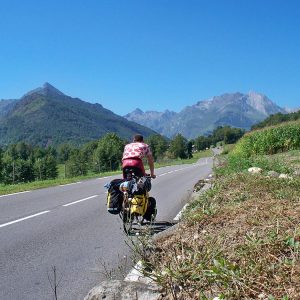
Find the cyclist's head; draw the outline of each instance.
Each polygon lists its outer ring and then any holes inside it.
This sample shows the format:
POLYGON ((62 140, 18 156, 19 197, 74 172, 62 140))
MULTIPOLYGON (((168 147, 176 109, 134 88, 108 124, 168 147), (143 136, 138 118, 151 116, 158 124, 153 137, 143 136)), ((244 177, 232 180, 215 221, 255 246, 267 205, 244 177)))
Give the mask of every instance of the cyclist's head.
POLYGON ((136 142, 143 142, 144 140, 142 135, 138 134, 134 135, 133 141, 136 142))

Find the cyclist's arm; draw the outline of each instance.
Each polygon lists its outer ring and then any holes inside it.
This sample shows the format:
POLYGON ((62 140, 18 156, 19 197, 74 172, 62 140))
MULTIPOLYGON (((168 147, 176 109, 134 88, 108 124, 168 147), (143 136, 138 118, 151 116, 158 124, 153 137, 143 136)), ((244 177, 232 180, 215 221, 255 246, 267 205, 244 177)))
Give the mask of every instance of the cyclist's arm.
POLYGON ((150 174, 152 178, 155 178, 156 176, 154 173, 154 160, 152 154, 148 154, 147 157, 150 170, 150 174))

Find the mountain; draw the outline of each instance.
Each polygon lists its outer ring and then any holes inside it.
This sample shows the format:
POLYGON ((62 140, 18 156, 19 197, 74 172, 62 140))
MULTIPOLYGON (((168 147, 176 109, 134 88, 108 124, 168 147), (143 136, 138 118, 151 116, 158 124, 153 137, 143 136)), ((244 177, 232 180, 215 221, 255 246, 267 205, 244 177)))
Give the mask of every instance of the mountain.
POLYGON ((129 120, 143 125, 149 128, 156 128, 155 132, 156 131, 162 133, 169 122, 171 122, 176 115, 176 112, 166 110, 163 112, 150 111, 144 112, 140 109, 138 108, 129 114, 125 115, 125 118, 129 120))
POLYGON ((171 137, 178 133, 180 133, 188 138, 194 138, 200 135, 205 135, 209 134, 218 126, 228 125, 234 127, 250 129, 252 125, 263 120, 270 115, 280 112, 287 113, 284 109, 278 106, 265 96, 265 95, 253 92, 247 94, 237 93, 228 93, 205 100, 199 101, 194 105, 185 107, 178 113, 166 111, 162 113, 158 112, 144 112, 138 109, 131 113, 125 116, 127 119, 149 127, 161 134, 171 137))
POLYGON ((16 103, 17 103, 17 100, 12 100, 14 99, 9 100, 5 100, 3 99, 1 100, 0 101, 0 118, 9 113, 9 111, 11 111, 16 103))
POLYGON ((124 139, 131 139, 136 132, 147 136, 156 133, 152 130, 115 114, 98 103, 94 104, 89 103, 77 98, 73 98, 64 94, 49 83, 45 83, 43 86, 31 91, 26 94, 19 100, 0 100, 0 146, 23 141, 35 145, 45 146, 50 145, 58 145, 62 143, 70 143, 78 145, 97 139, 109 132, 114 132, 124 139))

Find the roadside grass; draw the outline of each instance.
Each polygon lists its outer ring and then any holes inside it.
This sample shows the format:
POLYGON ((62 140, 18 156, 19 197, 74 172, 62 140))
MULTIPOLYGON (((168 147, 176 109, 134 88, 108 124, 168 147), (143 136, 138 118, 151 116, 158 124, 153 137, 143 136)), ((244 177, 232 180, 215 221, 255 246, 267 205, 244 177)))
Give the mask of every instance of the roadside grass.
POLYGON ((224 144, 222 153, 220 154, 225 155, 229 153, 233 150, 236 144, 224 144))
MULTIPOLYGON (((221 172, 214 180, 212 188, 203 194, 195 201, 189 205, 178 228, 173 234, 159 240, 155 245, 155 249, 146 261, 147 268, 145 274, 152 277, 165 291, 165 299, 212 299, 217 296, 221 299, 286 299, 300 299, 300 177, 296 176, 292 179, 284 179, 269 177, 264 174, 255 175, 237 171, 233 172, 233 167, 230 172, 221 172)), ((263 156, 264 164, 272 166, 277 165, 278 161, 292 172, 299 167, 299 150, 272 156, 263 156)), ((224 161, 220 168, 225 168, 229 165, 224 161)))
MULTIPOLYGON (((58 172, 59 174, 57 179, 46 180, 40 181, 10 185, 0 184, 0 195, 4 195, 7 194, 20 192, 55 186, 73 183, 84 180, 109 176, 121 174, 121 170, 112 172, 96 173, 96 174, 91 172, 85 176, 81 176, 70 178, 65 178, 65 168, 63 164, 59 164, 58 167, 58 172)), ((181 164, 191 164, 197 162, 200 158, 212 156, 214 154, 210 149, 205 151, 200 151, 193 154, 193 158, 180 160, 180 159, 164 161, 155 164, 155 168, 158 168, 166 166, 181 164)))
POLYGON ((300 170, 300 150, 292 150, 288 152, 279 153, 272 155, 255 155, 248 157, 241 155, 232 155, 230 154, 226 157, 219 157, 218 161, 216 165, 215 172, 217 176, 226 174, 228 175, 237 172, 247 172, 248 167, 254 167, 254 166, 262 168, 264 170, 264 174, 272 170, 281 173, 292 174, 296 170, 300 170))
POLYGON ((300 150, 293 150, 288 152, 282 153, 280 153, 270 156, 271 161, 272 160, 278 160, 286 162, 284 163, 290 166, 290 168, 297 170, 300 170, 300 150))

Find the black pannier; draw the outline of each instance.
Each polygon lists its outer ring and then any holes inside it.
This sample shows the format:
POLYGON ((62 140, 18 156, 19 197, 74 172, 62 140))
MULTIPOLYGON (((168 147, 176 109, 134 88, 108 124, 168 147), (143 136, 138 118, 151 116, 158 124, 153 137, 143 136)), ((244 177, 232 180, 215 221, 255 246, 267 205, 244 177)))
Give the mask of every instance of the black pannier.
POLYGON ((144 219, 151 222, 152 220, 153 222, 155 218, 157 213, 156 202, 155 198, 153 197, 149 197, 148 200, 148 204, 147 209, 144 215, 143 216, 144 219))
POLYGON ((112 214, 119 214, 122 208, 123 194, 119 189, 120 184, 125 180, 122 179, 115 179, 111 181, 108 186, 107 203, 107 211, 112 214))
POLYGON ((134 190, 134 194, 145 194, 145 193, 150 191, 151 189, 151 179, 146 177, 141 177, 137 182, 137 188, 135 192, 134 190))

